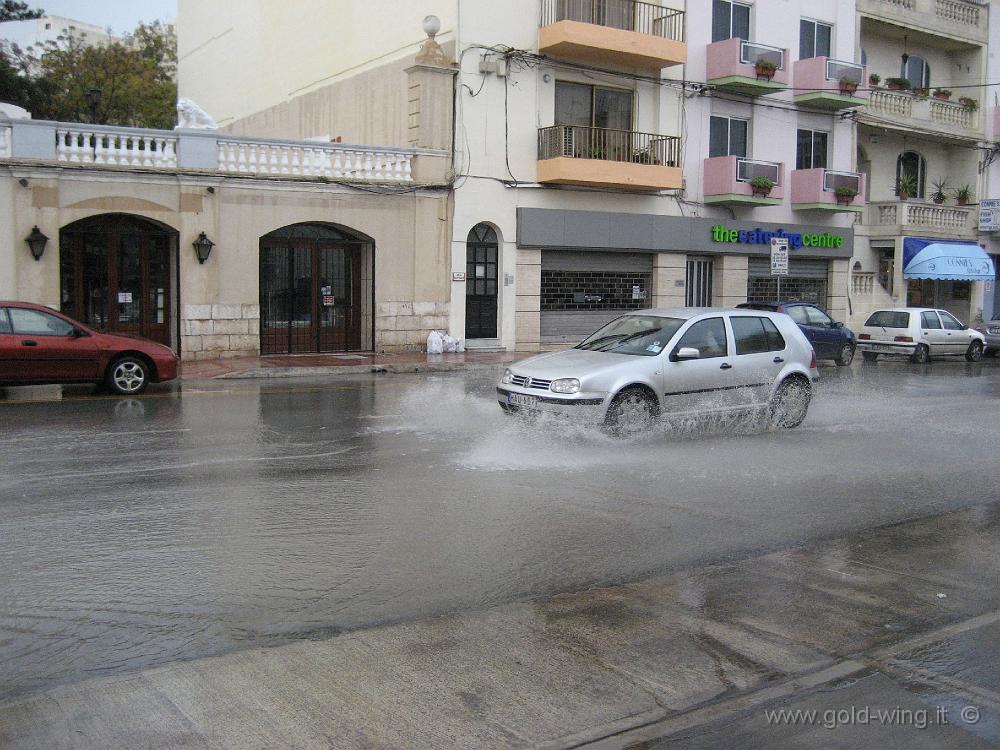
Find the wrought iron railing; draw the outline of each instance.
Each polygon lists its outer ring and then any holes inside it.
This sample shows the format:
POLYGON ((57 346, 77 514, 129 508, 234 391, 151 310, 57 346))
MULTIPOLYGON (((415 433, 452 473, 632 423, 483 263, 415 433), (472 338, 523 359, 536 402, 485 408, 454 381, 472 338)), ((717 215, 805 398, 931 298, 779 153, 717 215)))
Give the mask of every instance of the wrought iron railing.
POLYGON ((539 129, 538 134, 538 160, 564 157, 679 167, 680 138, 639 132, 580 126, 558 125, 539 129))
POLYGON ((749 182, 756 177, 764 177, 771 180, 775 186, 781 185, 781 165, 778 163, 745 159, 737 159, 737 173, 736 178, 738 182, 749 182))
POLYGON ((748 41, 742 41, 740 48, 740 62, 744 64, 755 64, 759 62, 768 62, 773 64, 779 70, 785 69, 784 49, 750 42, 748 41))
POLYGON ((653 35, 680 41, 684 41, 684 11, 668 8, 639 0, 542 0, 540 25, 544 27, 560 21, 569 20, 653 35))
POLYGON ((861 176, 859 173, 842 171, 826 170, 824 173, 824 191, 833 192, 842 187, 853 190, 856 195, 861 192, 861 176))

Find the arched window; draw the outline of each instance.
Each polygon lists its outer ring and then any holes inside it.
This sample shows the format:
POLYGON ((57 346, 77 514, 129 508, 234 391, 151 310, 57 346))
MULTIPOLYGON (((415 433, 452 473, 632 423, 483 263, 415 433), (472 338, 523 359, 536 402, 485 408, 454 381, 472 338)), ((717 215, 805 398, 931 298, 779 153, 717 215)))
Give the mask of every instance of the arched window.
POLYGON ((919 153, 908 151, 898 155, 896 170, 896 187, 895 191, 898 196, 901 192, 901 179, 905 176, 910 183, 911 190, 907 191, 910 197, 924 198, 925 192, 925 182, 926 164, 924 159, 919 153))
POLYGON ((909 80, 913 88, 930 88, 930 68, 926 61, 922 57, 915 55, 904 55, 901 67, 901 77, 905 78, 909 80))
POLYGON ((466 314, 466 339, 497 338, 497 306, 498 284, 499 246, 497 233, 489 224, 481 223, 472 228, 467 239, 466 314))

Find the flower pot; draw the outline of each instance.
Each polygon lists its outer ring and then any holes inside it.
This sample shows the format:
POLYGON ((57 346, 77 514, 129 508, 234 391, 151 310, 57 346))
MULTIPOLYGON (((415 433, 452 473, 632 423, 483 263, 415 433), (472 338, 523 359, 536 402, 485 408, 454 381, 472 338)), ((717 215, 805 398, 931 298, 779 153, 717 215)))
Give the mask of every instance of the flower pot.
POLYGON ((858 87, 857 85, 850 85, 840 84, 840 94, 844 96, 852 96, 856 91, 858 87))
POLYGON ((939 205, 943 204, 946 198, 943 196, 939 197, 936 197, 932 198, 933 202, 938 205, 939 205))
POLYGON ((849 205, 854 201, 854 196, 837 196, 836 199, 837 203, 841 205, 849 205))
POLYGON ((768 197, 771 191, 771 188, 764 188, 752 187, 752 195, 755 197, 768 197))
POLYGON ((909 193, 901 191, 898 195, 899 200, 902 201, 907 201, 909 197, 909 193))
POLYGON ((936 99, 946 101, 950 100, 950 94, 946 95, 941 94, 937 93, 934 93, 933 96, 936 99))
POLYGON ((755 72, 758 79, 769 81, 772 79, 775 73, 775 70, 771 68, 761 67, 759 66, 755 68, 755 72))
POLYGON ((957 205, 962 206, 967 206, 969 203, 968 199, 958 198, 956 200, 957 205))

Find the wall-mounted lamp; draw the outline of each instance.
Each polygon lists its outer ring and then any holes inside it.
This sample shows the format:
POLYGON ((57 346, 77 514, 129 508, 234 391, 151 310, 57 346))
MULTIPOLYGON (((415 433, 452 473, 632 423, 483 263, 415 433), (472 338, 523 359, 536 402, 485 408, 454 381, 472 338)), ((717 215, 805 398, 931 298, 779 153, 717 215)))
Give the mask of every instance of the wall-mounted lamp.
POLYGON ((544 83, 549 83, 551 80, 551 75, 547 73, 544 73, 542 77, 544 83))
POLYGON ((42 257, 46 245, 49 239, 45 234, 40 231, 37 224, 25 239, 25 241, 29 247, 32 255, 36 261, 42 257))
POLYGON ((21 178, 18 180, 18 184, 22 187, 28 187, 29 183, 27 179, 25 178, 21 178))
POLYGON ((207 193, 211 194, 215 194, 216 190, 214 186, 207 186, 206 189, 207 193))
POLYGON ((192 244, 196 253, 199 263, 202 264, 208 259, 215 244, 206 235, 203 230, 192 244))

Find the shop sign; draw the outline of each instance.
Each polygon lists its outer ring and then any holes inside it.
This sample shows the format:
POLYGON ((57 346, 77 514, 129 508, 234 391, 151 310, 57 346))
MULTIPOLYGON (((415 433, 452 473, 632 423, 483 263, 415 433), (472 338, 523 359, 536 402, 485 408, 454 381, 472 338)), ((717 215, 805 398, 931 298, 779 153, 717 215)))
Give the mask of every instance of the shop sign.
POLYGON ((996 199, 982 200, 979 203, 979 217, 978 230, 981 232, 996 232, 1000 231, 1000 200, 996 199))
POLYGON ((771 276, 787 276, 789 272, 789 240, 786 238, 773 237, 770 242, 771 256, 771 276))
POLYGON ((452 272, 452 282, 466 282, 466 272, 452 272))
POLYGON ((774 238, 781 238, 787 240, 789 246, 793 249, 804 247, 829 248, 839 248, 843 246, 845 240, 842 236, 830 233, 789 233, 780 228, 776 231, 767 231, 757 228, 750 230, 738 230, 732 229, 720 224, 712 226, 712 242, 735 244, 760 244, 769 245, 774 238))

